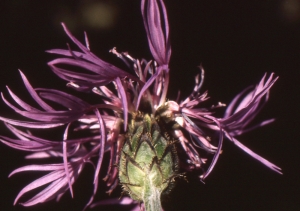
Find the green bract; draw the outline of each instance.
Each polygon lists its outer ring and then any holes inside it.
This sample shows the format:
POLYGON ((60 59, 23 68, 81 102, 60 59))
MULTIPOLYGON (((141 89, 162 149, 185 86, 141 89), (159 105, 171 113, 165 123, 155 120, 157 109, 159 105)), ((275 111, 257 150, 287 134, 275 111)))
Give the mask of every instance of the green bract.
POLYGON ((172 142, 167 133, 163 131, 155 119, 147 114, 137 113, 132 119, 129 125, 127 134, 121 157, 119 171, 119 178, 124 191, 128 193, 132 199, 144 202, 147 211, 161 211, 161 195, 169 192, 174 185, 174 178, 178 170, 178 161, 173 140, 172 142))

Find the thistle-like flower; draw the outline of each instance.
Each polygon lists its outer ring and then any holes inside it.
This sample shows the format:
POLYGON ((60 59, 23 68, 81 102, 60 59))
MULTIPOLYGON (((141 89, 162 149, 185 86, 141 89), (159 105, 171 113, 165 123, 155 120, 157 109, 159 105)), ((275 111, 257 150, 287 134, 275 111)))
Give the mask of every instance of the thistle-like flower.
POLYGON ((201 107, 201 103, 208 99, 207 92, 200 93, 204 78, 204 69, 200 67, 200 74, 196 76, 194 89, 186 99, 173 101, 166 99, 169 82, 169 64, 171 52, 167 14, 163 0, 141 0, 141 9, 149 45, 154 60, 136 59, 125 53, 119 53, 115 48, 110 51, 124 61, 128 70, 123 70, 98 58, 90 50, 87 36, 85 33, 85 45, 76 39, 64 24, 62 25, 67 35, 80 50, 73 50, 68 44, 68 49, 53 49, 46 52, 62 56, 48 63, 53 72, 67 82, 67 86, 79 91, 86 92, 101 100, 101 104, 91 104, 67 93, 53 89, 33 88, 23 73, 20 71, 25 86, 31 96, 41 108, 36 108, 26 103, 8 88, 9 94, 18 106, 14 105, 2 95, 3 101, 16 112, 30 120, 24 121, 12 119, 1 116, 0 119, 17 138, 0 136, 1 142, 13 148, 30 152, 26 159, 61 158, 61 162, 41 165, 28 165, 14 170, 9 176, 26 171, 44 171, 48 173, 24 187, 15 199, 15 205, 23 195, 39 187, 48 185, 29 200, 20 204, 30 206, 45 202, 55 198, 59 199, 68 189, 73 194, 72 186, 82 171, 86 164, 92 163, 94 167, 94 191, 86 207, 112 203, 127 204, 139 204, 140 208, 149 211, 162 211, 161 201, 174 186, 176 178, 182 177, 184 171, 194 171, 199 174, 199 179, 204 180, 212 171, 221 153, 223 138, 228 139, 251 156, 276 172, 281 173, 281 169, 252 151, 237 140, 237 136, 273 121, 267 120, 255 126, 248 126, 268 99, 269 91, 277 79, 273 74, 264 76, 256 87, 249 87, 235 97, 227 108, 223 117, 219 118, 214 116, 214 109, 226 106, 222 104, 208 108, 201 107), (99 177, 103 162, 109 162, 104 180, 110 193, 120 184, 124 193, 131 197, 92 204, 94 197, 98 190, 99 177), (35 136, 29 129, 50 129, 59 127, 64 129, 61 140, 48 140, 35 136), (104 160, 104 153, 109 154, 109 161, 104 160), (85 137, 75 136, 84 132, 85 137), (58 105, 59 109, 54 108, 53 103, 58 105), (208 158, 201 156, 211 154, 208 158), (217 140, 211 140, 217 135, 217 140), (25 132, 19 128, 26 128, 25 132))

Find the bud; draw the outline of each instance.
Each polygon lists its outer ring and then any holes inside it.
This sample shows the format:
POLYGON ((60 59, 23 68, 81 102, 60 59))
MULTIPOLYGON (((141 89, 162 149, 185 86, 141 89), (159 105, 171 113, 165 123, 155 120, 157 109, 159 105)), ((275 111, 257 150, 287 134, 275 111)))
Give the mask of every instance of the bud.
POLYGON ((132 199, 143 202, 147 211, 161 211, 161 196, 165 195, 170 192, 170 191, 174 185, 174 177, 176 177, 178 169, 178 160, 174 144, 174 141, 171 141, 168 135, 159 125, 155 119, 147 114, 137 113, 132 119, 130 125, 129 123, 126 139, 121 156, 119 171, 119 178, 123 189, 132 199))

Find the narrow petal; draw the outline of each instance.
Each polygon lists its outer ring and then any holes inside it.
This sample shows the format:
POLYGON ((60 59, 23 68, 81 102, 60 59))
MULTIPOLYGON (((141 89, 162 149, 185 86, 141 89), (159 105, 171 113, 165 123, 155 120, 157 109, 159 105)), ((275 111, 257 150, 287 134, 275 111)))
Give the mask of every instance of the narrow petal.
POLYGON ((38 91, 40 97, 44 99, 51 100, 49 101, 55 102, 65 107, 65 108, 69 108, 73 110, 82 110, 87 108, 91 106, 90 105, 81 99, 74 96, 61 91, 56 90, 52 89, 47 89, 39 88, 35 90, 38 91))
MULTIPOLYGON (((72 78, 76 78, 84 81, 89 84, 90 79, 99 86, 108 84, 112 81, 117 77, 123 78, 127 77, 137 82, 141 82, 138 78, 118 68, 113 65, 102 60, 96 56, 86 47, 77 40, 71 33, 67 28, 63 22, 62 25, 66 33, 69 37, 80 49, 83 53, 75 51, 67 50, 55 49, 47 51, 48 53, 52 53, 66 56, 71 58, 61 58, 55 59, 48 64, 55 73, 60 77, 68 81, 73 81, 72 78), (56 66, 58 65, 68 65, 72 66, 79 67, 97 74, 97 75, 86 74, 75 72, 65 70, 56 66)), ((93 88, 94 84, 89 87, 93 88)))
POLYGON ((38 95, 30 84, 25 75, 23 74, 21 70, 19 70, 20 73, 24 83, 28 91, 33 98, 41 107, 47 111, 53 111, 54 109, 42 100, 38 95))
POLYGON ((116 80, 116 82, 120 96, 121 96, 123 108, 124 118, 124 131, 128 130, 127 129, 128 113, 128 108, 127 97, 123 86, 121 81, 119 77, 117 77, 116 80))
POLYGON ((19 193, 16 198, 14 204, 26 193, 32 190, 37 188, 54 181, 63 177, 64 173, 64 171, 54 171, 38 179, 37 179, 23 188, 19 193))
POLYGON ((63 160, 64 168, 70 191, 72 198, 74 197, 73 190, 71 182, 71 178, 68 166, 67 148, 67 141, 66 141, 68 137, 67 136, 70 125, 71 124, 68 124, 65 130, 63 140, 63 160))
POLYGON ((33 126, 31 122, 12 120, 2 117, 0 117, 1 120, 10 124, 20 126, 26 127, 27 125, 30 127, 38 128, 40 124, 40 128, 47 128, 56 123, 56 125, 61 125, 61 123, 67 123, 76 120, 82 116, 86 112, 92 107, 87 103, 78 98, 60 91, 55 90, 51 89, 35 89, 31 86, 27 80, 24 75, 22 75, 25 85, 30 94, 45 111, 37 109, 31 106, 24 102, 18 97, 8 89, 11 96, 24 110, 22 110, 12 104, 6 99, 1 92, 1 96, 4 102, 12 109, 16 112, 25 117, 35 120, 40 121, 45 123, 35 123, 33 126), (55 111, 52 107, 48 107, 48 105, 42 98, 46 99, 66 107, 67 110, 63 111, 55 111), (36 90, 39 92, 38 94, 36 90))
POLYGON ((169 36, 169 26, 168 22, 166 9, 163 0, 142 0, 141 4, 141 8, 144 24, 148 39, 149 47, 154 58, 160 66, 164 65, 168 65, 170 60, 171 50, 169 36), (161 13, 163 14, 163 18, 161 18, 161 13))
POLYGON ((236 139, 232 137, 229 137, 230 140, 237 146, 251 156, 257 160, 262 163, 266 166, 274 171, 275 171, 280 174, 282 174, 281 169, 281 168, 270 162, 264 158, 254 152, 240 142, 236 139))
POLYGON ((97 164, 94 175, 94 188, 92 196, 91 196, 89 201, 86 205, 84 209, 84 211, 87 207, 91 206, 90 205, 93 201, 95 196, 98 189, 99 175, 102 164, 103 159, 105 150, 105 146, 106 136, 105 125, 101 115, 97 108, 94 111, 98 119, 98 120, 100 127, 101 141, 100 146, 99 155, 98 159, 97 164))
POLYGON ((10 177, 15 174, 18 173, 26 171, 48 171, 63 170, 64 168, 65 167, 61 164, 47 164, 43 165, 32 165, 24 166, 14 170, 14 171, 10 173, 9 177, 10 177))
MULTIPOLYGON (((15 102, 24 109, 28 111, 39 111, 39 110, 31 106, 23 101, 10 90, 8 86, 7 89, 9 93, 15 102)), ((1 94, 3 100, 4 96, 1 92, 1 94)))
POLYGON ((161 73, 162 71, 162 69, 158 69, 156 73, 147 81, 141 90, 139 94, 136 106, 136 109, 137 111, 142 97, 144 93, 150 86, 161 73))
POLYGON ((29 128, 39 128, 43 129, 48 128, 52 128, 60 126, 64 124, 65 123, 53 123, 45 122, 47 123, 41 122, 31 122, 27 121, 15 120, 7 118, 1 117, 0 115, 0 120, 4 122, 8 123, 15 126, 19 126, 29 128))
POLYGON ((212 117, 211 119, 218 125, 220 129, 219 134, 219 141, 217 150, 210 165, 205 173, 201 176, 201 180, 203 180, 210 174, 214 167, 215 166, 220 154, 222 148, 223 142, 223 132, 220 124, 216 119, 212 117))
POLYGON ((67 183, 65 178, 61 178, 53 182, 47 187, 40 192, 32 198, 27 201, 23 203, 20 203, 24 206, 31 206, 48 201, 54 198, 61 190, 65 190, 65 187, 67 183))

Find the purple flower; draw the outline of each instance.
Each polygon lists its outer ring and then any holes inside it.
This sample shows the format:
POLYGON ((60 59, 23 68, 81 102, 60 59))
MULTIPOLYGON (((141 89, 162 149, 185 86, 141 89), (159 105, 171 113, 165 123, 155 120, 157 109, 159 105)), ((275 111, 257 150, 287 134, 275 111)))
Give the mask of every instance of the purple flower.
POLYGON ((237 136, 245 133, 255 128, 263 126, 273 121, 273 119, 265 121, 251 127, 249 125, 267 101, 270 89, 278 78, 271 74, 268 79, 265 75, 254 89, 251 86, 236 96, 226 109, 224 117, 220 118, 214 116, 214 110, 224 107, 223 103, 206 108, 201 104, 209 99, 208 92, 200 92, 204 77, 204 70, 201 66, 201 73, 195 77, 195 86, 192 93, 186 99, 173 101, 166 99, 169 81, 169 64, 171 53, 169 34, 169 25, 165 6, 163 0, 141 0, 141 8, 150 50, 154 59, 149 61, 136 59, 125 53, 119 53, 115 48, 110 51, 115 54, 133 69, 134 75, 100 59, 90 51, 87 37, 85 33, 86 47, 74 37, 64 24, 62 24, 67 35, 80 50, 74 50, 68 45, 68 50, 58 49, 49 50, 46 52, 62 56, 49 62, 49 66, 55 74, 67 82, 67 86, 82 92, 86 92, 102 101, 98 104, 91 104, 67 93, 53 89, 33 88, 23 73, 20 71, 25 86, 31 96, 40 107, 36 108, 28 104, 16 95, 8 87, 8 92, 15 103, 11 103, 2 93, 2 100, 17 113, 30 120, 16 120, 1 116, 0 119, 17 138, 0 136, 0 141, 10 147, 29 152, 25 159, 62 158, 60 163, 33 165, 21 167, 13 171, 9 176, 26 171, 44 171, 48 173, 24 187, 15 199, 15 205, 23 195, 41 186, 48 185, 29 200, 20 204, 30 206, 48 201, 54 198, 58 199, 69 189, 73 197, 72 186, 76 180, 86 164, 92 164, 94 168, 94 191, 85 208, 91 206, 110 204, 133 204, 137 206, 133 209, 145 209, 142 204, 126 197, 119 201, 113 200, 92 204, 98 190, 99 176, 103 162, 109 162, 104 180, 107 184, 109 194, 119 185, 118 172, 123 145, 128 137, 127 131, 132 119, 141 113, 151 116, 165 131, 175 141, 169 144, 176 144, 179 154, 181 171, 195 171, 203 181, 211 173, 219 157, 222 148, 223 138, 228 139, 244 151, 276 172, 281 173, 280 168, 253 152, 237 140, 237 136), (49 140, 36 136, 33 129, 50 130, 55 128, 63 128, 64 132, 59 140, 49 140), (85 131, 85 137, 71 138, 85 131), (203 151, 212 155, 209 157, 202 157, 203 151), (108 161, 103 159, 105 153, 110 155, 108 161), (211 159, 209 166, 203 165, 211 159), (218 138, 214 140, 216 133, 218 138))

